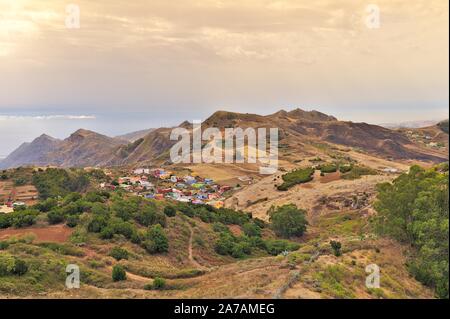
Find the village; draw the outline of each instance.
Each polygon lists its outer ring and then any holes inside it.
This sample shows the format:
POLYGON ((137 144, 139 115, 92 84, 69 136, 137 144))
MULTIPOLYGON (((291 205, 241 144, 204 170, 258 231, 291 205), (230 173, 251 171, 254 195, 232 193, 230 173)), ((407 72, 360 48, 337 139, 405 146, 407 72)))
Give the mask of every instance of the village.
MULTIPOLYGON (((200 177, 193 174, 187 174, 182 176, 178 176, 173 172, 160 168, 151 169, 149 168, 138 168, 133 170, 126 176, 119 177, 111 183, 101 183, 99 188, 113 190, 122 189, 135 195, 157 200, 169 199, 181 202, 196 204, 204 204, 219 208, 223 207, 227 193, 235 188, 228 185, 219 185, 215 183, 213 179, 200 177)), ((105 173, 111 176, 112 172, 106 171, 105 173)))

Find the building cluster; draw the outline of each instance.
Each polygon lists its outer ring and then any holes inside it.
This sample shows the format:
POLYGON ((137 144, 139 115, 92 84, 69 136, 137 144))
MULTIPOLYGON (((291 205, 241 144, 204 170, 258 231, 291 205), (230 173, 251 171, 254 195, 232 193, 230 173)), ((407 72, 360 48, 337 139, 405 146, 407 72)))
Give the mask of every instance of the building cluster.
POLYGON ((119 177, 115 185, 103 183, 99 186, 103 188, 108 188, 113 189, 120 188, 146 198, 159 200, 166 199, 171 199, 176 201, 197 204, 207 204, 219 208, 224 206, 224 193, 232 189, 230 186, 224 185, 220 186, 211 179, 192 175, 178 176, 171 172, 161 168, 152 169, 142 168, 133 170, 128 176, 119 177))

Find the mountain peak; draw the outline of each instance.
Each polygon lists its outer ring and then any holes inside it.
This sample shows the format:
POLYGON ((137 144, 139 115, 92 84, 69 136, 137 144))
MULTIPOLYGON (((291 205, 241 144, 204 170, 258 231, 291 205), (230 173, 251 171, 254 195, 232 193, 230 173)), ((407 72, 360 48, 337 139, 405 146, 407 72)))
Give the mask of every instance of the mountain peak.
POLYGON ((299 108, 297 108, 289 112, 287 116, 310 121, 316 121, 320 122, 329 121, 337 121, 337 118, 315 110, 310 111, 306 111, 299 108))

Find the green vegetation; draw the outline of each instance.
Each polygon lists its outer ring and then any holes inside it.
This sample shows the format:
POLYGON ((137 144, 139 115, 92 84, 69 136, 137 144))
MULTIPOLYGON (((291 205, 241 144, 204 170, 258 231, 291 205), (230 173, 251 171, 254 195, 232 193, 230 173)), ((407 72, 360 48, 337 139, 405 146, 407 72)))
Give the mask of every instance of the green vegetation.
POLYGON ((331 242, 330 240, 330 244, 333 251, 333 254, 337 257, 341 256, 342 254, 341 248, 342 246, 340 242, 332 240, 331 242))
POLYGON ((129 252, 125 249, 118 247, 114 247, 111 251, 109 255, 118 261, 122 260, 123 259, 128 259, 129 257, 129 252))
POLYGON ((332 163, 328 164, 320 165, 318 168, 323 174, 328 173, 332 173, 336 172, 338 168, 336 164, 332 163))
POLYGON ((153 283, 145 285, 144 288, 146 290, 162 290, 166 288, 166 280, 160 277, 156 277, 155 279, 154 277, 153 283))
POLYGON ((127 279, 126 272, 123 266, 119 265, 114 265, 112 271, 112 280, 115 282, 119 281, 123 281, 127 279))
POLYGON ((312 168, 305 168, 301 169, 297 169, 293 171, 283 175, 282 178, 284 182, 276 188, 281 191, 286 191, 290 188, 298 184, 305 183, 310 181, 313 179, 313 175, 315 170, 312 168))
POLYGON ((442 173, 436 169, 426 170, 414 165, 408 174, 403 174, 391 183, 380 184, 378 188, 379 193, 375 205, 378 215, 375 221, 379 233, 390 236, 404 243, 411 245, 414 249, 414 253, 408 263, 409 270, 419 281, 435 289, 437 296, 441 298, 449 298, 448 286, 449 282, 449 194, 448 186, 449 180, 448 171, 442 173))
POLYGON ((169 248, 169 244, 167 236, 164 231, 161 225, 156 224, 149 229, 145 235, 145 239, 142 243, 143 247, 151 254, 158 253, 163 253, 168 252, 169 248))
POLYGON ((2 253, 0 256, 0 277, 8 276, 13 275, 18 276, 22 276, 28 272, 28 267, 25 261, 15 257, 7 253, 2 253))
POLYGON ((44 171, 36 172, 33 177, 33 183, 39 193, 41 199, 54 198, 60 196, 64 196, 71 192, 80 192, 86 189, 89 183, 88 174, 82 170, 70 170, 72 171, 50 168, 44 171))
POLYGON ((284 252, 289 251, 294 251, 299 249, 300 245, 296 243, 285 240, 272 239, 270 240, 265 241, 265 248, 268 253, 275 256, 284 252))
POLYGON ((369 175, 377 175, 377 173, 375 170, 368 167, 363 166, 353 165, 352 167, 351 165, 351 170, 343 174, 342 177, 343 179, 352 180, 358 179, 362 176, 369 175))
POLYGON ((11 227, 20 228, 26 227, 35 224, 38 214, 39 216, 39 211, 32 209, 24 209, 26 210, 15 211, 9 214, 0 213, 0 228, 7 228, 11 227))
POLYGON ((298 209, 293 203, 288 205, 284 205, 280 207, 271 207, 268 213, 270 216, 271 226, 274 231, 277 235, 281 237, 288 238, 296 236, 302 236, 306 230, 308 223, 305 216, 306 212, 302 209, 298 209))

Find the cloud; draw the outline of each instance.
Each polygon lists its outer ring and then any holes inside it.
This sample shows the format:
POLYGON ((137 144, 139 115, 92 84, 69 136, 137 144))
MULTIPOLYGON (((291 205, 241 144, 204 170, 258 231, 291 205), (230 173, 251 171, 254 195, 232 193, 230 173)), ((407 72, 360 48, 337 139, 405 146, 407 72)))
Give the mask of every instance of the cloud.
POLYGON ((96 119, 96 117, 92 115, 41 115, 33 116, 11 115, 0 115, 0 121, 21 120, 92 120, 96 119))

